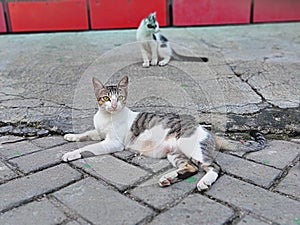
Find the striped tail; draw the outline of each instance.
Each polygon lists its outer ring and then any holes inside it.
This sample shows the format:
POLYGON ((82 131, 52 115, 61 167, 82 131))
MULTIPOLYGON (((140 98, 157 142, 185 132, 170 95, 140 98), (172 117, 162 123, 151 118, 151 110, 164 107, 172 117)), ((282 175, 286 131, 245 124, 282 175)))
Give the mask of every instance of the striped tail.
POLYGON ((249 152, 258 151, 266 147, 267 143, 267 141, 263 134, 256 130, 251 130, 250 132, 250 136, 255 140, 253 141, 235 141, 227 139, 222 137, 216 136, 214 137, 218 148, 222 150, 231 151, 238 151, 249 152))

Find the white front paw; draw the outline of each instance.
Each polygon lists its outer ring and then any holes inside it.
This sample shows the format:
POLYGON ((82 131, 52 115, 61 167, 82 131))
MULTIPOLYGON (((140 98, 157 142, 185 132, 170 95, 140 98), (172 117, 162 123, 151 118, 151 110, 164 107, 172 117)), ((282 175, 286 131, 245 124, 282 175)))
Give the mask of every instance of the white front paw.
POLYGON ((79 137, 75 134, 66 134, 65 136, 64 134, 64 139, 70 142, 76 142, 77 141, 78 142, 79 141, 79 137))
POLYGON ((143 65, 144 68, 148 68, 150 66, 149 63, 150 62, 144 62, 143 65))
POLYGON ((151 65, 154 66, 156 66, 158 62, 158 60, 156 59, 152 59, 151 61, 151 65))
POLYGON ((62 156, 62 160, 65 162, 71 161, 73 160, 80 159, 81 157, 81 155, 79 151, 77 150, 74 151, 66 153, 62 156))

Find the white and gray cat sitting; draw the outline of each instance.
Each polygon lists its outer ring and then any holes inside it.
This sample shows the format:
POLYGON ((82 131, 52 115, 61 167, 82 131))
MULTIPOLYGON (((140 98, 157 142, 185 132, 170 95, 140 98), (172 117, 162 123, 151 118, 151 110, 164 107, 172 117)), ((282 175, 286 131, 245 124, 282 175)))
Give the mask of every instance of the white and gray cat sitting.
POLYGON ((207 62, 209 58, 203 57, 184 56, 175 52, 175 50, 171 48, 170 43, 167 38, 163 36, 160 32, 159 25, 156 19, 156 13, 151 13, 148 17, 143 19, 140 24, 137 30, 136 36, 137 40, 140 44, 140 49, 142 54, 143 60, 143 67, 149 67, 150 65, 154 66, 158 64, 159 66, 163 66, 167 65, 172 58, 181 61, 205 62, 207 62))
POLYGON ((153 158, 167 158, 176 169, 163 175, 158 182, 160 186, 167 186, 184 179, 197 173, 199 169, 203 169, 206 173, 197 184, 198 191, 205 190, 216 181, 219 171, 219 167, 214 161, 214 156, 215 150, 222 149, 227 150, 256 151, 264 148, 266 144, 266 140, 261 133, 253 130, 250 134, 255 140, 242 143, 225 139, 214 135, 196 122, 195 118, 188 115, 166 114, 159 114, 144 112, 133 112, 126 106, 126 102, 128 93, 128 77, 126 76, 114 85, 104 85, 97 79, 93 77, 93 84, 95 93, 99 108, 98 112, 94 115, 94 125, 95 129, 81 134, 67 134, 63 137, 68 141, 83 141, 94 140, 98 142, 67 153, 63 155, 62 160, 66 162, 86 157, 112 153, 128 149, 153 158))

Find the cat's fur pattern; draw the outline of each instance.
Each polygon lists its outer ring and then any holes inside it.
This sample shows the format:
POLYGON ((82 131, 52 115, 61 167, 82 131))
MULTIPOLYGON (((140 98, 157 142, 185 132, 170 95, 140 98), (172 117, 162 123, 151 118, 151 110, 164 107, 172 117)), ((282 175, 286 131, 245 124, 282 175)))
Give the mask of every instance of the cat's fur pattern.
POLYGON ((217 179, 219 170, 218 166, 214 162, 214 151, 218 149, 221 145, 228 150, 233 150, 254 151, 260 149, 265 146, 266 140, 258 131, 251 134, 257 140, 251 142, 239 143, 228 141, 213 135, 199 124, 197 124, 194 118, 190 116, 180 116, 172 114, 157 114, 144 112, 140 113, 131 111, 126 105, 128 86, 128 77, 126 76, 116 85, 105 86, 98 80, 93 77, 93 83, 96 97, 100 108, 94 117, 94 122, 95 130, 88 131, 82 134, 67 134, 63 137, 69 141, 79 141, 96 140, 100 142, 64 154, 62 160, 67 162, 76 159, 121 151, 126 148, 154 158, 162 158, 167 157, 171 164, 177 169, 162 176, 159 180, 159 185, 166 186, 197 173, 199 168, 203 169, 206 173, 198 183, 197 187, 199 191, 207 189, 217 179))
POLYGON ((206 62, 209 60, 205 57, 198 57, 184 56, 177 53, 171 48, 170 43, 167 38, 163 36, 160 32, 159 25, 156 19, 156 13, 151 13, 148 17, 143 19, 140 24, 137 30, 136 37, 140 45, 140 49, 142 54, 143 60, 143 67, 149 67, 150 65, 154 66, 158 64, 158 65, 162 66, 167 65, 171 58, 183 61, 206 62))

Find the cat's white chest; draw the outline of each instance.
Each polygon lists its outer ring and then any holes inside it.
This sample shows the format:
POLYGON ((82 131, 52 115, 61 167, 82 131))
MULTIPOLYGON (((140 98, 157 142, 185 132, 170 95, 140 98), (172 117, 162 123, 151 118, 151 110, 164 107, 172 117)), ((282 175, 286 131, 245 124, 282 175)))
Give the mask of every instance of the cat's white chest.
POLYGON ((121 112, 115 115, 113 114, 106 114, 100 111, 97 112, 94 117, 94 126, 98 133, 111 139, 116 139, 123 143, 125 142, 125 139, 128 132, 130 128, 132 122, 136 114, 131 111, 125 107, 121 112))
POLYGON ((97 133, 102 133, 107 134, 109 130, 110 130, 112 125, 111 123, 112 121, 108 118, 106 118, 103 114, 98 111, 95 115, 94 118, 94 125, 95 129, 99 132, 97 133))

